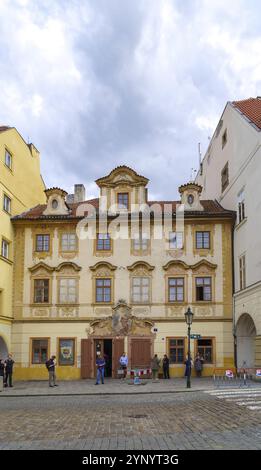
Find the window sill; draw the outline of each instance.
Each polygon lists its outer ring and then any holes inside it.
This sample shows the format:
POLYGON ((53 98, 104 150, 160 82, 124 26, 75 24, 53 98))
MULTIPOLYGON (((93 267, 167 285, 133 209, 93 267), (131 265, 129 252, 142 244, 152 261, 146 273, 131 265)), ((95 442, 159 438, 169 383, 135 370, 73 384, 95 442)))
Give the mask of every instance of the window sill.
POLYGON ((238 230, 247 222, 247 217, 245 217, 241 222, 236 225, 235 229, 238 230))
POLYGON ((5 163, 4 164, 5 168, 7 168, 10 173, 13 174, 13 169, 10 167, 5 163))
POLYGON ((0 260, 1 260, 5 262, 10 265, 13 265, 13 261, 1 255, 0 256, 0 260))
POLYGON ((80 305, 80 304, 76 302, 74 303, 64 302, 66 303, 58 303, 54 305, 57 307, 79 307, 80 305))
POLYGON ((165 305, 170 306, 183 306, 188 305, 188 302, 184 301, 176 301, 172 302, 166 302, 165 305))
POLYGON ((46 303, 42 302, 43 303, 32 303, 31 302, 30 307, 51 307, 54 305, 50 303, 46 303))

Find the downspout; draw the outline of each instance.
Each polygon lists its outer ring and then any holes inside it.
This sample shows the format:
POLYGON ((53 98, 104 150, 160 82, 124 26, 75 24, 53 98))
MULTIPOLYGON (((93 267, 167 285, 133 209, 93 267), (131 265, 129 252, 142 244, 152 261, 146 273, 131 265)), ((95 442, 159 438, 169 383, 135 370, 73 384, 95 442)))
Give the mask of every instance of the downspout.
POLYGON ((234 221, 232 229, 232 283, 233 301, 232 305, 233 327, 234 348, 234 363, 236 370, 237 368, 237 339, 236 332, 235 311, 235 266, 234 245, 235 245, 234 241, 236 218, 234 218, 234 221))

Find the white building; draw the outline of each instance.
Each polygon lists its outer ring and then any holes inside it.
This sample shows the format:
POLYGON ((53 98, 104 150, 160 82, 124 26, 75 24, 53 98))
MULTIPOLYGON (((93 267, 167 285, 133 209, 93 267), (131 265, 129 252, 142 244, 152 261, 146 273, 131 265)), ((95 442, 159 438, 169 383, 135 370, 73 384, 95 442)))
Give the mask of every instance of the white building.
POLYGON ((227 103, 210 143, 195 181, 203 186, 202 198, 215 199, 225 208, 237 211, 237 219, 234 231, 234 320, 235 345, 237 350, 237 364, 239 368, 245 363, 246 367, 261 366, 261 183, 261 97, 227 103))

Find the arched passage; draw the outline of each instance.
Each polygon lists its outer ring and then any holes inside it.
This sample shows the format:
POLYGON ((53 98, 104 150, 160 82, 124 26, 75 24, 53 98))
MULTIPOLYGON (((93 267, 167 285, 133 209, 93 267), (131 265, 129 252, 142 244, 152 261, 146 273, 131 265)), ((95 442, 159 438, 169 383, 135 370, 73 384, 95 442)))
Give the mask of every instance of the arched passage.
POLYGON ((0 335, 0 358, 2 359, 6 359, 6 358, 8 354, 8 349, 6 344, 3 338, 0 335))
POLYGON ((241 315, 238 321, 236 326, 237 346, 237 363, 238 367, 244 367, 249 368, 254 367, 255 363, 255 346, 256 328, 254 322, 252 318, 249 314, 245 313, 246 314, 241 315))

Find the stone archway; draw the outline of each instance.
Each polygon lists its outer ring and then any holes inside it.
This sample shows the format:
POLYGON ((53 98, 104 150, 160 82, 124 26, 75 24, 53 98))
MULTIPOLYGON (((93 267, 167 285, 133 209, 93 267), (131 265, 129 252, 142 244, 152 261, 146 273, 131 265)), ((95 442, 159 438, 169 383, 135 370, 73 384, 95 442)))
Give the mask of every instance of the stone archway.
POLYGON ((0 335, 0 358, 2 359, 6 359, 6 358, 8 354, 8 349, 6 343, 2 337, 0 335))
POLYGON ((237 322, 236 328, 237 346, 237 365, 239 368, 242 367, 251 368, 255 366, 255 346, 256 328, 254 322, 252 318, 249 314, 245 313, 240 316, 237 322))

